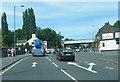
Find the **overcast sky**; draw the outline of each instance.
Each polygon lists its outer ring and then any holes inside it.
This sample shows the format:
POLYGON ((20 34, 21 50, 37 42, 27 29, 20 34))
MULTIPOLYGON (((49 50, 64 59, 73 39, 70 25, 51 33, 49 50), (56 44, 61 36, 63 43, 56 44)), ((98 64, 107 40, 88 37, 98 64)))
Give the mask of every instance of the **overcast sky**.
POLYGON ((14 22, 13 17, 14 19, 14 11, 13 7, 16 6, 16 29, 21 28, 22 28, 22 15, 24 10, 32 7, 34 10, 34 12, 36 20, 36 24, 38 27, 47 28, 47 27, 51 28, 57 32, 61 32, 62 35, 66 37, 64 38, 81 39, 90 39, 95 36, 99 28, 101 28, 104 24, 105 23, 109 21, 109 22, 112 26, 118 19, 118 2, 116 1, 111 0, 111 2, 107 1, 108 2, 101 1, 103 2, 97 2, 93 0, 92 2, 86 2, 88 1, 83 2, 75 1, 59 2, 55 2, 54 0, 51 2, 36 2, 22 2, 24 1, 18 2, 3 2, 0 5, 2 9, 0 9, 0 11, 1 15, 4 11, 7 15, 7 20, 9 27, 10 30, 13 30, 14 25, 13 27, 14 22), (26 6, 23 8, 18 7, 21 5, 22 5, 26 6))

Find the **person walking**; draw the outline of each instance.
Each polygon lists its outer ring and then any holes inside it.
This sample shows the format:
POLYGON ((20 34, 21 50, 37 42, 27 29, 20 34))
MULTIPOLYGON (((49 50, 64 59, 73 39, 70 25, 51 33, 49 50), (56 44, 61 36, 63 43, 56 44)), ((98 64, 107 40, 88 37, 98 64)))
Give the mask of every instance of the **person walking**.
POLYGON ((11 52, 9 48, 8 47, 7 52, 8 57, 9 57, 11 52))
POLYGON ((14 48, 11 48, 11 57, 15 56, 14 55, 14 48))

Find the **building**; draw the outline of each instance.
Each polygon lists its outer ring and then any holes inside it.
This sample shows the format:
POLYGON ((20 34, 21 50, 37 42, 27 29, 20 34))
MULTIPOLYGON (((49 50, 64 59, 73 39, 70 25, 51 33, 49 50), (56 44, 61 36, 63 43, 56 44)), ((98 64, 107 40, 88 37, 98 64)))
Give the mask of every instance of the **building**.
POLYGON ((17 46, 26 45, 24 44, 28 41, 26 40, 17 40, 16 46, 17 44, 17 46))
POLYGON ((120 37, 120 28, 111 26, 109 23, 110 22, 106 23, 105 24, 100 30, 99 28, 99 30, 95 37, 96 37, 95 42, 96 44, 95 45, 97 50, 102 51, 117 50, 119 49, 120 39, 119 41, 120 37))
POLYGON ((30 46, 34 46, 34 40, 38 39, 36 36, 36 34, 32 34, 32 37, 25 43, 29 43, 30 46))
MULTIPOLYGON (((32 34, 32 37, 28 40, 17 40, 17 45, 16 43, 17 46, 24 45, 27 43, 31 46, 34 46, 34 40, 38 39, 36 36, 36 34, 32 34)), ((47 41, 42 41, 45 47, 46 49, 47 47, 47 41)))

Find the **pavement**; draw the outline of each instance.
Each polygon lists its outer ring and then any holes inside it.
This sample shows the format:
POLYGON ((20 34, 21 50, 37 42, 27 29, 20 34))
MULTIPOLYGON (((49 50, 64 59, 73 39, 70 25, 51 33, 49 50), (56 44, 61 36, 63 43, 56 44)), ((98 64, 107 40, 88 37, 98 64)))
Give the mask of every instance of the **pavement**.
POLYGON ((18 61, 22 59, 23 58, 30 56, 32 54, 21 54, 23 55, 19 55, 12 57, 10 57, 0 58, 0 62, 1 66, 0 64, 0 70, 2 70, 13 64, 18 61))

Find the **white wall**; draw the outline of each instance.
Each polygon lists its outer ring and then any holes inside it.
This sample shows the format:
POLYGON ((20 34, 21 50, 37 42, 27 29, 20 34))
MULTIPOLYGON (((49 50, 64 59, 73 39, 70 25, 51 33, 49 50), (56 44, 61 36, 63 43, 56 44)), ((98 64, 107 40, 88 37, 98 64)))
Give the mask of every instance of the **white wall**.
POLYGON ((117 43, 116 45, 116 40, 107 40, 103 41, 100 41, 100 49, 98 50, 115 50, 119 49, 119 45, 117 43), (103 42, 105 45, 105 47, 103 47, 103 42))

